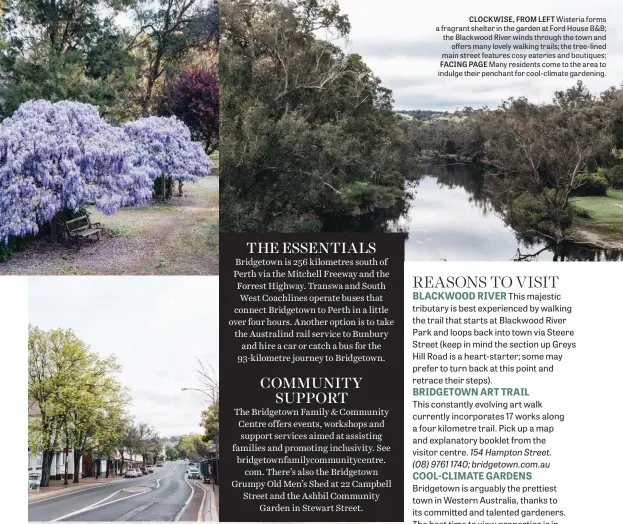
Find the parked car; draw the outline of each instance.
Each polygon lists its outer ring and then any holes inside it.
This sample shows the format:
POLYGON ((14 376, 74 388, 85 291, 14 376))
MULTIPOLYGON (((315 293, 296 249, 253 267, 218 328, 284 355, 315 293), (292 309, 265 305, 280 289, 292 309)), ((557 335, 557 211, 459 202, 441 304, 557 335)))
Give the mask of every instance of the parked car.
POLYGON ((142 475, 146 475, 150 473, 149 472, 147 468, 143 466, 144 467, 139 468, 142 475))
POLYGON ((127 478, 135 478, 139 476, 139 470, 132 468, 132 469, 127 469, 124 476, 127 478))
POLYGON ((157 467, 163 467, 163 463, 162 461, 158 461, 156 464, 157 467))
POLYGON ((155 467, 153 465, 149 465, 148 467, 147 465, 147 469, 149 473, 154 473, 155 471, 155 467))
POLYGON ((201 478, 200 471, 198 468, 189 468, 188 473, 188 478, 191 479, 199 479, 201 478))

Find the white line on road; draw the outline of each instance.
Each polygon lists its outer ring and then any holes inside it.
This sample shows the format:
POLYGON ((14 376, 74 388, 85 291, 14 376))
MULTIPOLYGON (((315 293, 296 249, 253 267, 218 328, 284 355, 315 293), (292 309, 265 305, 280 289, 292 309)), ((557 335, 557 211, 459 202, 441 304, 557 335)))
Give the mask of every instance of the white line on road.
POLYGON ((177 466, 176 468, 166 475, 157 479, 157 486, 155 487, 159 488, 160 486, 160 480, 162 480, 167 477, 171 475, 177 471, 177 466))
MULTIPOLYGON (((151 491, 151 489, 108 502, 106 501, 123 490, 123 488, 114 492, 110 495, 99 501, 84 508, 62 516, 52 520, 49 522, 56 522, 94 509, 98 509, 109 504, 114 503, 147 493, 151 491)), ((171 472, 156 480, 156 487, 160 488, 160 481, 174 473, 179 468, 175 467, 171 472)))
POLYGON ((197 522, 201 522, 205 520, 205 519, 201 518, 203 517, 204 506, 207 494, 208 494, 207 490, 200 484, 196 484, 202 489, 204 493, 198 513, 197 520, 197 522))
MULTIPOLYGON (((102 503, 105 500, 109 499, 112 495, 107 497, 96 503, 87 507, 57 518, 50 521, 51 522, 56 522, 77 515, 96 509, 131 498, 147 493, 152 490, 146 490, 146 491, 138 493, 108 502, 102 503)), ((120 492, 121 490, 116 491, 113 495, 120 492)))

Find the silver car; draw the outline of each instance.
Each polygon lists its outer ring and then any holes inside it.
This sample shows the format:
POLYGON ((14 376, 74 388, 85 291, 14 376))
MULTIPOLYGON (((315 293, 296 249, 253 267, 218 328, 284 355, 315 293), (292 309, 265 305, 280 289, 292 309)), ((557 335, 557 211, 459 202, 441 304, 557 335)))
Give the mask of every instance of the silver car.
POLYGON ((188 478, 191 479, 199 479, 201 478, 200 471, 199 469, 195 468, 189 468, 188 471, 188 478))

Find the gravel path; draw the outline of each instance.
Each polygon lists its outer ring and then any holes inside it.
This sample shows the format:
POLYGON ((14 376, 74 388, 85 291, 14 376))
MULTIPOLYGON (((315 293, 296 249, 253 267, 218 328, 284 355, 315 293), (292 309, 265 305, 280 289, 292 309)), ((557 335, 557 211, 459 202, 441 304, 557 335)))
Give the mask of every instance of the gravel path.
POLYGON ((92 222, 101 222, 104 228, 104 234, 99 242, 84 241, 79 248, 62 244, 53 247, 46 239, 39 239, 21 253, 14 254, 8 262, 0 263, 0 274, 23 275, 218 275, 218 176, 202 178, 197 184, 184 183, 184 197, 173 196, 170 202, 137 209, 123 209, 111 216, 104 216, 92 208, 90 212, 92 222))

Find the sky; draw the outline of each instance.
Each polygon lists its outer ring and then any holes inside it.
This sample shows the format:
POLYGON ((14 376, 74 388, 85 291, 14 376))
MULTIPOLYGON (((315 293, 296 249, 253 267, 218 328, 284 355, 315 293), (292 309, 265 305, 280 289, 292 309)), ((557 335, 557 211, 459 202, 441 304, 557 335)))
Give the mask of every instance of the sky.
POLYGON ((468 106, 478 108, 483 106, 498 107, 501 101, 512 96, 525 96, 536 102, 550 102, 555 91, 572 86, 577 81, 567 78, 526 80, 519 78, 478 78, 460 79, 437 77, 441 51, 448 47, 435 30, 436 26, 469 26, 468 17, 484 15, 586 16, 607 18, 607 38, 608 66, 606 78, 590 78, 583 81, 592 92, 601 92, 613 85, 620 85, 623 80, 623 20, 618 2, 607 0, 576 1, 570 0, 527 0, 517 3, 482 0, 467 2, 417 2, 409 0, 338 0, 342 12, 348 14, 352 27, 349 41, 344 44, 345 50, 362 55, 363 59, 382 80, 384 86, 393 90, 396 110, 424 109, 453 111, 468 106))
POLYGON ((70 328, 94 351, 103 356, 115 355, 123 368, 119 380, 129 388, 133 400, 130 410, 137 420, 152 424, 161 437, 203 432, 199 424, 201 411, 208 404, 208 397, 197 391, 181 391, 181 387, 202 388, 197 373, 197 357, 206 367, 211 364, 218 375, 218 277, 80 277, 29 277, 29 322, 43 329, 70 328))

